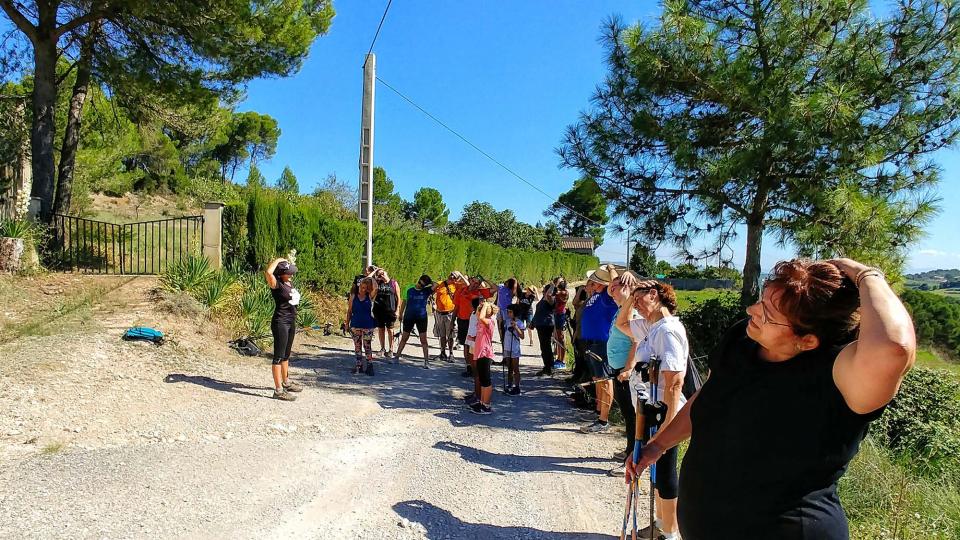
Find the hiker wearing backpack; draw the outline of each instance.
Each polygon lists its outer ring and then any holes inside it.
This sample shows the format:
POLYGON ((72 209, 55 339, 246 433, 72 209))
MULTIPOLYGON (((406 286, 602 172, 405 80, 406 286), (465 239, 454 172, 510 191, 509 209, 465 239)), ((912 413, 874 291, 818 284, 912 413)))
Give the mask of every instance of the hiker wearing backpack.
POLYGON ((455 308, 454 297, 458 288, 462 286, 463 276, 457 271, 452 271, 446 280, 437 283, 434 287, 434 298, 435 302, 434 311, 434 332, 439 341, 440 347, 439 360, 452 361, 455 333, 455 308))
POLYGON ((369 376, 374 375, 372 346, 373 333, 377 323, 373 315, 373 303, 377 294, 377 288, 373 277, 365 277, 352 290, 349 297, 346 318, 350 327, 350 332, 354 343, 356 362, 353 374, 364 373, 369 376))
POLYGON ((298 270, 294 264, 281 257, 272 261, 263 272, 275 304, 274 313, 271 322, 271 331, 273 338, 273 351, 272 372, 275 390, 273 398, 285 401, 293 401, 297 398, 290 393, 302 391, 302 386, 288 379, 289 358, 296 331, 297 306, 300 300, 300 294, 292 284, 292 279, 298 270))
POLYGON ((385 269, 379 267, 373 275, 377 286, 377 293, 374 301, 373 312, 376 321, 379 340, 381 346, 380 353, 384 359, 389 359, 393 356, 394 340, 393 328, 399 317, 399 306, 400 293, 398 283, 389 277, 385 269))
MULTIPOLYGON (((689 345, 684 325, 674 314, 677 306, 676 293, 671 285, 652 280, 640 282, 633 291, 632 302, 640 317, 630 322, 629 329, 637 343, 634 362, 646 363, 655 354, 660 362, 656 396, 649 394, 654 402, 661 401, 668 407, 661 430, 666 428, 686 402, 683 392, 685 375, 688 369, 689 345)), ((668 540, 679 538, 677 516, 678 488, 677 459, 677 446, 665 451, 656 463, 656 482, 655 522, 656 534, 668 540)), ((629 381, 630 387, 626 399, 635 401, 637 385, 644 385, 641 374, 632 370, 619 375, 618 381, 629 381)), ((649 538, 649 526, 638 535, 649 538)), ((636 409, 642 407, 643 403, 632 403, 636 409)), ((632 442, 626 454, 632 454, 632 442)))

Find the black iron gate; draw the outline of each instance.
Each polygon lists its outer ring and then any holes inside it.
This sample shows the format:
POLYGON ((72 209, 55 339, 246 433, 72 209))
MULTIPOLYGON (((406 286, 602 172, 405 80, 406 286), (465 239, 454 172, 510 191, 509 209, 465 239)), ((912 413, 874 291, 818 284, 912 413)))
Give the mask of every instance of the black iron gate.
POLYGON ((67 215, 55 214, 53 224, 53 260, 47 263, 55 269, 88 273, 123 274, 159 274, 166 270, 169 265, 187 258, 191 254, 202 253, 203 216, 189 216, 154 220, 123 224, 118 224, 67 215))

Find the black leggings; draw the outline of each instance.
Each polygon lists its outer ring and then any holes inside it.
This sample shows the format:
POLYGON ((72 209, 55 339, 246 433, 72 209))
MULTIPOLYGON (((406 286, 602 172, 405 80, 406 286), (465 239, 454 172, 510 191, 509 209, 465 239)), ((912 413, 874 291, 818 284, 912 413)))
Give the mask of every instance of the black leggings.
POLYGON ((484 388, 492 386, 491 369, 492 359, 488 358, 480 358, 476 360, 477 370, 477 375, 479 380, 480 386, 484 388))
MULTIPOLYGON (((634 451, 636 414, 632 402, 630 393, 629 380, 624 382, 614 379, 614 399, 618 405, 624 419, 626 439, 627 439, 626 452, 628 454, 634 451)), ((618 374, 623 370, 616 370, 614 375, 618 374)))
POLYGON ((547 372, 552 372, 554 357, 552 343, 552 338, 554 330, 554 327, 536 327, 536 330, 541 351, 541 355, 544 367, 547 372))
POLYGON ((274 320, 271 323, 271 330, 273 338, 274 347, 273 354, 273 364, 278 365, 283 361, 288 360, 291 353, 292 346, 296 332, 296 326, 294 322, 286 322, 274 320))
POLYGON ((660 497, 667 500, 677 499, 678 495, 678 477, 677 468, 678 448, 675 446, 664 453, 659 459, 656 464, 655 486, 660 497))

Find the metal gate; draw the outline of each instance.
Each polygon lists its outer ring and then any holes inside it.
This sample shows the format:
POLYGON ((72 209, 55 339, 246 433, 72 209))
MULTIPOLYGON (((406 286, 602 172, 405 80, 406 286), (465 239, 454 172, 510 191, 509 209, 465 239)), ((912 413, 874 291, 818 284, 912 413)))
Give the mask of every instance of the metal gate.
POLYGON ((55 214, 53 223, 52 260, 47 263, 56 269, 86 273, 117 274, 158 274, 163 272, 172 264, 183 260, 191 254, 202 253, 203 216, 191 216, 118 224, 67 215, 55 214))

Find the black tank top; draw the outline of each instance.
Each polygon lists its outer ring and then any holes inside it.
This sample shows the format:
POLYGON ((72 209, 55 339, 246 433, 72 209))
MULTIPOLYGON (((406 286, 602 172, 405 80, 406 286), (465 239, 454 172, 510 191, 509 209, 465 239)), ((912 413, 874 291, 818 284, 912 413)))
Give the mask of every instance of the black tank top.
POLYGON ((837 482, 857 452, 871 420, 879 416, 884 408, 864 416, 850 410, 832 379, 833 364, 843 345, 823 346, 783 362, 766 362, 758 357, 759 345, 746 336, 747 321, 742 321, 730 329, 708 360, 711 373, 691 409, 692 437, 681 467, 678 512, 682 536, 687 540, 708 540, 713 539, 848 540, 848 524, 837 494, 837 482))
POLYGON ((393 281, 389 281, 385 283, 378 283, 378 289, 377 294, 374 300, 374 309, 380 312, 391 312, 396 310, 397 306, 397 297, 393 288, 393 281))

